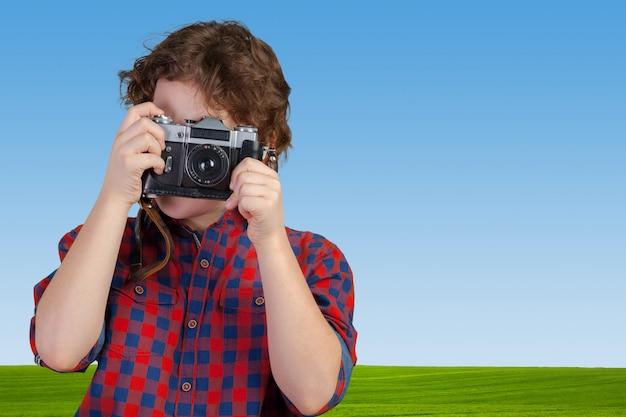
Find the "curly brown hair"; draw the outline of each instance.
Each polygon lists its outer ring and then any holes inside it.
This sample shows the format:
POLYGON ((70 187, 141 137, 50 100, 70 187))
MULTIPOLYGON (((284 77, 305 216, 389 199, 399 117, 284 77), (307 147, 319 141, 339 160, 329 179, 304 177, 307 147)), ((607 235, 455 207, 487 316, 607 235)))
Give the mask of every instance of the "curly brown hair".
POLYGON ((260 141, 267 145, 273 142, 279 155, 291 147, 291 131, 287 122, 289 107, 288 97, 291 90, 285 79, 276 55, 268 44, 252 35, 249 29, 238 21, 210 22, 193 23, 168 34, 164 40, 153 48, 146 47, 150 53, 136 60, 132 70, 123 70, 119 72, 122 101, 127 105, 133 105, 152 100, 157 80, 162 79, 195 82, 204 92, 209 105, 226 110, 236 123, 253 125, 258 128, 260 141))

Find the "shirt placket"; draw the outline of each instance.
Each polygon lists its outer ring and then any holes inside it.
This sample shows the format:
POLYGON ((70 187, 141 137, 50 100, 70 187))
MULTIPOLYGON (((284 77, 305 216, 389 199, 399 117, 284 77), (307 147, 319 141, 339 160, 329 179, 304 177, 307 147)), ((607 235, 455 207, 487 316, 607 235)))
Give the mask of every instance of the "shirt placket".
POLYGON ((182 331, 181 356, 179 370, 179 392, 177 409, 181 416, 192 410, 197 392, 195 387, 197 374, 199 337, 201 325, 210 325, 210 323, 203 323, 203 316, 206 309, 205 305, 210 299, 210 283, 212 272, 212 258, 217 249, 219 238, 212 238, 210 233, 206 233, 201 242, 194 235, 194 240, 199 247, 192 266, 191 280, 187 292, 187 304, 182 331))

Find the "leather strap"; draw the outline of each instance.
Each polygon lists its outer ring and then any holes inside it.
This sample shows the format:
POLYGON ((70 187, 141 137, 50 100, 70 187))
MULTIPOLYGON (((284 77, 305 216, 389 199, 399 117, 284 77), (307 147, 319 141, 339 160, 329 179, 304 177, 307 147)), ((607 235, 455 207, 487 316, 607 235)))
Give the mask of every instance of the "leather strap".
POLYGON ((170 260, 174 245, 172 237, 167 226, 163 220, 160 214, 154 207, 151 201, 143 199, 140 202, 140 208, 136 219, 135 230, 135 238, 137 246, 137 251, 136 255, 138 258, 132 263, 130 279, 135 282, 139 282, 162 269, 170 260), (161 233, 164 238, 166 247, 164 258, 148 265, 143 265, 142 243, 141 232, 146 215, 151 219, 161 233))

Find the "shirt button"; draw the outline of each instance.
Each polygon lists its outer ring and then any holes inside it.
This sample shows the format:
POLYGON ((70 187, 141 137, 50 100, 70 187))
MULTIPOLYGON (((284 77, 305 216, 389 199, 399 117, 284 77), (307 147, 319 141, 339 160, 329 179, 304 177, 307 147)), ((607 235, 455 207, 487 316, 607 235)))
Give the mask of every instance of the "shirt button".
POLYGON ((197 321, 193 319, 191 320, 189 320, 187 324, 188 328, 192 329, 196 328, 197 324, 197 321))
POLYGON ((138 285, 134 287, 134 290, 136 294, 141 295, 144 293, 144 288, 142 286, 138 285))
POLYGON ((187 382, 184 382, 181 387, 182 391, 186 392, 190 391, 192 387, 191 383, 187 382))
POLYGON ((208 260, 206 259, 202 259, 200 262, 201 267, 204 268, 208 268, 210 264, 208 260))
POLYGON ((261 306, 262 305, 265 303, 264 297, 260 297, 262 296, 255 298, 255 303, 257 306, 261 306))

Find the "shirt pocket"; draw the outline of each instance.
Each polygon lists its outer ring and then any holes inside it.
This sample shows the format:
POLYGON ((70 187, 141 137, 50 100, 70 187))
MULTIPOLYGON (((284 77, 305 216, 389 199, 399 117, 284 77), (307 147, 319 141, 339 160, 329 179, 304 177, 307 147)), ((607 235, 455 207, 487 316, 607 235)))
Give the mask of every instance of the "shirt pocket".
POLYGON ((118 355, 125 359, 141 356, 171 356, 177 343, 182 321, 182 299, 176 289, 164 284, 153 278, 149 278, 139 283, 126 281, 121 288, 112 288, 109 297, 109 302, 107 316, 106 344, 105 349, 114 355, 118 355))
POLYGON ((256 368, 269 366, 268 356, 265 314, 265 300, 262 287, 252 287, 224 288, 220 296, 219 303, 224 317, 223 336, 225 350, 229 353, 228 357, 234 357, 237 364, 256 368))
MULTIPOLYGON (((265 300, 262 287, 251 287, 224 288, 221 293, 220 298, 220 305, 223 310, 225 315, 252 314, 250 315, 261 314, 265 314, 265 300)), ((234 316, 229 317, 234 319, 234 316)))

